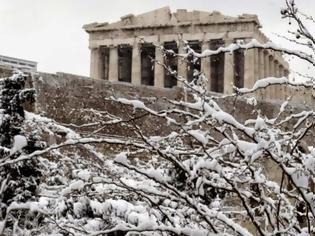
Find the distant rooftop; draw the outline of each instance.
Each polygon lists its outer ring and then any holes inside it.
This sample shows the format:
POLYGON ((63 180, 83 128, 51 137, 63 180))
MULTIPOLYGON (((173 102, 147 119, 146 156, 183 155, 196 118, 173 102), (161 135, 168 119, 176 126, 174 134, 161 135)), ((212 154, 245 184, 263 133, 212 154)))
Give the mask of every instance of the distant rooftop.
POLYGON ((37 70, 37 62, 23 59, 6 56, 0 55, 0 65, 3 66, 8 67, 12 69, 18 69, 27 72, 36 72, 37 70))

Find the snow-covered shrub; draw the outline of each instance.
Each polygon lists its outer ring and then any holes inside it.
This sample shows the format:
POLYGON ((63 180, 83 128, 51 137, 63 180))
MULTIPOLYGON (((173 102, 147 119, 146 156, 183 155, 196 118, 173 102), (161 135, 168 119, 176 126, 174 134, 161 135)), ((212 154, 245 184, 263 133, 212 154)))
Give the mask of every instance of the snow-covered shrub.
POLYGON ((13 162, 21 157, 25 154, 32 153, 40 148, 32 135, 24 132, 22 127, 25 117, 24 109, 22 105, 27 102, 30 103, 34 102, 34 89, 24 89, 26 76, 21 73, 17 73, 11 77, 0 79, 0 167, 0 174, 1 192, 0 196, 1 216, 1 230, 17 228, 20 224, 28 228, 26 217, 32 217, 24 214, 25 206, 19 208, 19 204, 24 204, 30 201, 34 201, 36 198, 41 173, 35 160, 27 160, 16 163, 13 162), (16 222, 14 218, 20 218, 16 222), (13 163, 7 165, 3 163, 13 163))
MULTIPOLYGON (((285 101, 274 118, 268 118, 262 113, 256 100, 247 97, 245 103, 253 104, 255 117, 242 122, 220 107, 216 98, 207 93, 204 88, 206 78, 201 73, 194 73, 193 81, 189 83, 177 77, 187 95, 183 101, 169 101, 170 105, 167 110, 155 110, 143 101, 112 97, 112 101, 133 108, 128 120, 100 111, 95 111, 90 128, 95 124, 104 126, 120 123, 134 132, 138 138, 94 137, 92 133, 84 137, 50 119, 24 111, 20 105, 21 99, 33 97, 26 94, 32 90, 23 90, 23 78, 19 76, 1 80, 1 107, 0 140, 2 157, 0 161, 1 179, 0 195, 2 214, 0 232, 7 235, 123 235, 127 234, 204 236, 215 235, 314 235, 315 197, 315 158, 314 139, 308 137, 314 127, 314 112, 310 110, 290 114, 289 101, 285 101), (159 118, 169 127, 168 135, 149 137, 136 124, 137 111, 143 116, 159 118), (121 151, 114 157, 107 153, 99 154, 93 144, 118 145, 121 151), (49 140, 50 146, 39 145, 39 139, 49 140)), ((241 49, 264 48, 285 52, 299 57, 315 65, 314 57, 306 53, 292 50, 286 50, 269 43, 264 45, 254 41, 244 45, 234 45, 215 51, 209 50, 200 54, 196 53, 187 46, 188 54, 173 55, 196 61, 200 57, 241 49)), ((294 1, 290 0, 281 13, 298 24, 298 39, 308 41, 307 46, 314 49, 315 41, 300 19, 294 1)), ((271 84, 297 86, 287 78, 266 78, 259 81, 251 88, 236 88, 232 97, 246 96, 271 84)), ((312 83, 302 83, 298 86, 311 87, 312 83)), ((305 20, 315 21, 309 17, 305 20)))

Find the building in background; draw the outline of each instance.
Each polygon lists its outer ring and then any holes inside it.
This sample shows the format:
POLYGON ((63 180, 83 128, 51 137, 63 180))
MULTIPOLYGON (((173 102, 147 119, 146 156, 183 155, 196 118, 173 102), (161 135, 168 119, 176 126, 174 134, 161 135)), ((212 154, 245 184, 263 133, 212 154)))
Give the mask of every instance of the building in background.
MULTIPOLYGON (((240 50, 230 53, 223 53, 198 60, 195 64, 172 57, 163 57, 161 50, 153 45, 161 45, 178 53, 185 53, 183 40, 187 41, 190 47, 198 53, 207 49, 215 50, 222 46, 227 46, 234 42, 246 43, 254 39, 261 43, 265 43, 270 40, 260 31, 261 26, 256 15, 244 14, 237 17, 225 16, 218 12, 213 12, 178 10, 173 14, 168 7, 164 7, 147 13, 135 16, 131 14, 121 17, 120 21, 113 23, 92 23, 83 27, 89 35, 89 46, 91 54, 90 78, 127 82, 136 85, 148 85, 162 88, 177 86, 177 80, 164 68, 156 64, 153 59, 160 62, 164 62, 181 76, 189 81, 193 79, 193 73, 196 68, 209 79, 208 90, 220 93, 229 94, 233 92, 233 84, 239 87, 250 87, 259 79, 271 76, 279 77, 288 76, 289 70, 288 64, 283 58, 281 53, 263 49, 240 50)), ((265 91, 261 96, 274 99, 283 97, 286 92, 274 87, 265 91)))
POLYGON ((37 62, 21 59, 5 56, 0 55, 0 66, 3 66, 11 69, 15 69, 20 70, 24 72, 36 72, 37 70, 37 62))

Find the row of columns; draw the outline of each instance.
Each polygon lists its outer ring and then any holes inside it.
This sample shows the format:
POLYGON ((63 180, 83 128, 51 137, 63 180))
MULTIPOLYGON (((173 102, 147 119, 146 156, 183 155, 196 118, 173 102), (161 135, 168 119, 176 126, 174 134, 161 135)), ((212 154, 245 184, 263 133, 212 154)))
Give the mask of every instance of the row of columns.
MULTIPOLYGON (((273 77, 288 77, 289 72, 285 65, 281 64, 281 62, 277 59, 275 55, 270 53, 270 51, 262 49, 254 49, 255 59, 255 81, 256 81, 262 78, 273 77)), ((288 93, 285 89, 286 86, 278 85, 274 85, 259 91, 258 97, 264 100, 281 100, 285 98, 288 93)))
MULTIPOLYGON (((141 54, 139 49, 139 44, 135 42, 132 46, 132 66, 131 79, 131 83, 135 85, 141 85, 141 54)), ((103 68, 102 63, 101 56, 99 48, 92 48, 91 51, 90 77, 94 79, 101 79, 102 69, 103 68)), ((118 81, 118 47, 109 46, 109 68, 108 77, 109 81, 113 82, 118 81)), ((164 87, 164 83, 163 78, 164 69, 160 66, 156 65, 154 69, 155 69, 155 77, 154 86, 159 87, 164 87)), ((161 52, 156 47, 155 57, 156 55, 156 60, 163 62, 163 56, 161 52)))
MULTIPOLYGON (((267 50, 257 49, 252 49, 244 51, 244 87, 251 87, 259 79, 272 76, 279 77, 288 76, 288 70, 275 59, 267 50)), ((234 57, 233 53, 225 53, 224 58, 224 93, 229 94, 233 92, 234 74, 234 57)), ((138 42, 135 40, 132 46, 132 64, 131 83, 135 85, 141 85, 141 55, 138 42)), ((101 60, 100 49, 94 47, 91 51, 91 63, 90 74, 91 78, 101 79, 102 70, 104 67, 101 60)), ((110 81, 118 81, 118 47, 109 47, 109 68, 108 77, 110 81)), ((161 66, 156 64, 154 68, 154 86, 161 88, 164 88, 164 68, 161 66)), ((201 70, 209 80, 208 88, 211 92, 211 68, 210 64, 211 60, 210 57, 201 59, 201 70)), ((178 65, 178 75, 185 79, 187 75, 187 64, 179 58, 178 65)), ((155 55, 155 59, 160 62, 163 62, 163 56, 161 50, 156 47, 155 55)), ((203 41, 201 45, 202 52, 210 48, 210 41, 203 41)), ((275 88, 269 91, 263 96, 272 98, 273 94, 277 93, 275 88)), ((178 53, 185 53, 183 43, 180 43, 178 47, 178 53)), ((234 42, 234 39, 225 39, 225 45, 227 46, 234 42)))
MULTIPOLYGON (((270 77, 287 77, 289 73, 287 66, 283 64, 270 53, 270 51, 263 49, 255 49, 251 50, 253 55, 254 53, 254 59, 253 61, 255 69, 254 78, 254 82, 260 79, 270 77)), ((247 51, 246 54, 248 53, 247 51)))

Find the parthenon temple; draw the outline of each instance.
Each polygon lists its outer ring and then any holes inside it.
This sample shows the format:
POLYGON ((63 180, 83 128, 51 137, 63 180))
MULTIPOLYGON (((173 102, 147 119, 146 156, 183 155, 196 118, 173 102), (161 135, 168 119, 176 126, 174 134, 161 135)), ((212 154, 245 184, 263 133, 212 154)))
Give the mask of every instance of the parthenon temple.
MULTIPOLYGON (((169 6, 136 16, 132 14, 121 17, 120 21, 113 23, 92 23, 83 27, 89 35, 89 46, 91 53, 90 78, 125 82, 137 85, 145 85, 163 88, 170 88, 174 86, 181 86, 170 72, 156 62, 166 63, 173 70, 179 75, 191 82, 195 68, 208 78, 208 90, 219 93, 229 94, 233 92, 233 84, 238 87, 250 87, 259 79, 271 76, 277 77, 288 76, 289 70, 288 64, 283 58, 281 53, 263 49, 238 50, 231 53, 223 53, 200 59, 194 64, 173 56, 163 56, 162 51, 154 45, 160 45, 177 53, 185 53, 184 40, 196 53, 208 49, 215 50, 222 46, 226 46, 232 43, 246 43, 254 39, 261 43, 265 43, 270 40, 260 31, 261 26, 256 15, 244 14, 237 17, 225 16, 218 12, 190 11, 181 9, 172 13, 169 6)), ((265 91, 264 98, 279 99, 285 96, 286 92, 276 86, 265 91)))

